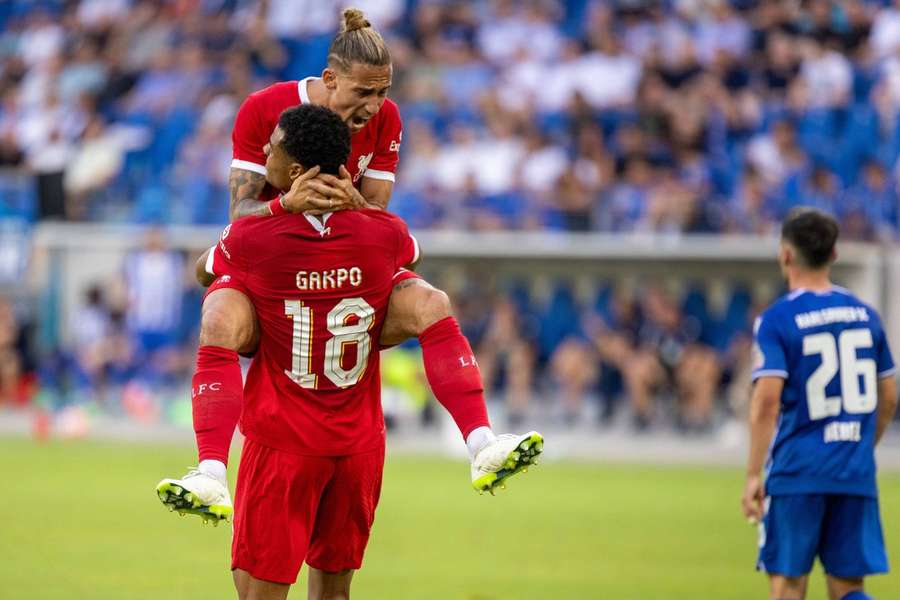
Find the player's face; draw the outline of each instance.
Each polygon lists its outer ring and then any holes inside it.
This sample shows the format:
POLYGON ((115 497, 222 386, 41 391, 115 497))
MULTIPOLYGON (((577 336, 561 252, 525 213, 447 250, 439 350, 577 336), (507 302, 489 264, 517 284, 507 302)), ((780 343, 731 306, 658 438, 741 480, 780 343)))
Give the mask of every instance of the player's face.
POLYGON ((346 123, 350 129, 351 135, 361 130, 369 120, 381 109, 392 83, 392 66, 376 66, 354 63, 347 74, 327 68, 323 74, 323 80, 330 92, 328 107, 339 115, 346 123))
POLYGON ((269 184, 280 190, 289 190, 294 178, 302 173, 302 167, 291 158, 285 151, 282 144, 284 137, 284 132, 280 127, 276 127, 264 149, 266 156, 266 178, 269 184))

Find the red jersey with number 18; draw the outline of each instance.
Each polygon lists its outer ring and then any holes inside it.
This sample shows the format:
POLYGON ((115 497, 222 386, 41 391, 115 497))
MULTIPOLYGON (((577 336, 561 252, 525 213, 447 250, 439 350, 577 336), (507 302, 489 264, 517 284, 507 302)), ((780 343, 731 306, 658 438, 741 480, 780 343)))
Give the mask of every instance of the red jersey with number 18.
POLYGON ((253 302, 260 327, 260 344, 247 375, 240 426, 245 436, 264 446, 303 455, 338 456, 371 451, 384 442, 384 422, 380 399, 379 339, 397 270, 418 260, 418 245, 401 219, 381 210, 331 212, 322 219, 306 214, 243 218, 225 229, 207 264, 207 270, 220 278, 216 282, 241 289, 253 302))

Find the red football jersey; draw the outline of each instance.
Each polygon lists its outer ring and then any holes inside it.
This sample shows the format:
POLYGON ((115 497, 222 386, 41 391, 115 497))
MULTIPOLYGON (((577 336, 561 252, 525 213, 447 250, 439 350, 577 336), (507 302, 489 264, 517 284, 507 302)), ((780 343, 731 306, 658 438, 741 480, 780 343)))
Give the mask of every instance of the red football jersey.
MULTIPOLYGON (((233 150, 232 167, 249 170, 265 175, 266 158, 263 150, 278 122, 279 117, 285 109, 301 104, 309 103, 307 84, 313 77, 299 81, 281 82, 249 95, 239 109, 232 134, 233 150)), ((351 139, 351 153, 346 166, 357 186, 362 176, 394 182, 402 134, 402 127, 398 106, 387 98, 381 108, 351 139)), ((261 199, 268 200, 277 196, 277 191, 267 185, 261 199)))
POLYGON ((339 211, 325 216, 325 223, 305 214, 245 218, 226 227, 206 268, 221 280, 239 283, 254 305, 260 326, 260 344, 245 381, 241 428, 244 435, 265 446, 305 455, 337 456, 370 451, 384 441, 384 421, 381 406, 378 344, 395 273, 418 258, 418 247, 402 219, 380 210, 339 211))

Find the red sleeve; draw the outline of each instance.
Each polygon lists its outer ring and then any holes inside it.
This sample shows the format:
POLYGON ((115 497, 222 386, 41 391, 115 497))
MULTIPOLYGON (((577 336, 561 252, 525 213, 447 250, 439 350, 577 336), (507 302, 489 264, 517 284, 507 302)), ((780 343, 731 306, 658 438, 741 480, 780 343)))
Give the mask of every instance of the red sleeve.
POLYGON ((271 132, 265 130, 263 112, 259 93, 249 95, 239 108, 232 133, 233 157, 231 167, 243 169, 266 175, 265 167, 266 159, 263 149, 268 142, 271 132))
POLYGON ((242 279, 246 276, 246 252, 243 236, 245 227, 243 221, 238 221, 225 227, 219 240, 210 253, 206 263, 206 271, 217 277, 227 276, 242 279))
POLYGON ((402 135, 402 124, 398 107, 393 101, 387 99, 379 112, 381 120, 374 154, 363 176, 371 178, 394 182, 399 159, 399 152, 402 135))

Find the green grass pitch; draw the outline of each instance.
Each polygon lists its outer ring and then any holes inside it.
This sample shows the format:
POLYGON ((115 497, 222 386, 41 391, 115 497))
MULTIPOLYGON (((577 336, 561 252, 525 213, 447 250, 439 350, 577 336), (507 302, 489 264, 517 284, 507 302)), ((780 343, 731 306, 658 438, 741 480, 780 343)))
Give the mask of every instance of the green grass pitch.
MULTIPOLYGON (((547 462, 514 479, 497 497, 480 496, 469 488, 467 464, 437 458, 389 457, 381 502, 365 563, 353 582, 355 599, 451 599, 455 600, 546 599, 753 599, 766 597, 764 576, 754 572, 756 533, 740 516, 738 499, 742 482, 740 469, 663 467, 547 462)), ((194 456, 191 448, 74 442, 37 445, 28 440, 0 439, 0 471, 5 485, 0 503, 0 599, 220 599, 233 597, 229 567, 230 527, 202 526, 200 520, 166 512, 154 495, 154 486, 161 477, 181 475, 194 456)), ((900 569, 900 474, 881 476, 882 510, 889 547, 900 569)), ((900 599, 900 582, 896 574, 870 579, 869 591, 881 599, 900 599)), ((821 574, 816 573, 809 598, 824 598, 821 574)), ((290 597, 305 598, 305 576, 290 597)))

